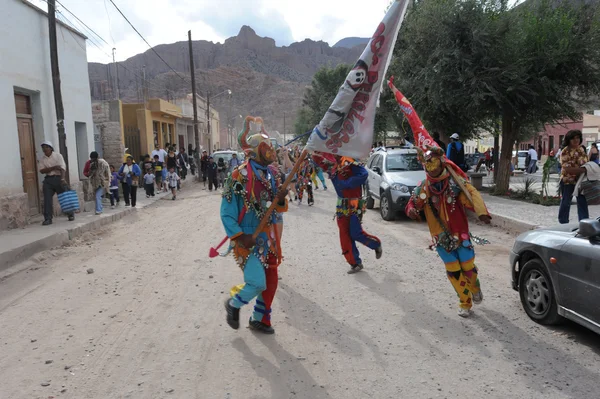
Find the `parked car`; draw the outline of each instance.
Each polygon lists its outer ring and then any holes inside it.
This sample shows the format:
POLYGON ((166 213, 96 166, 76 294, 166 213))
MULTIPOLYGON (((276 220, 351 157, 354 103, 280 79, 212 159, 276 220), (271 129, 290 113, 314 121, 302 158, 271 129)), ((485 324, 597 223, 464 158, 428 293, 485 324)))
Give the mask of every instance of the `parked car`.
POLYGON ((518 237, 511 251, 510 260, 513 289, 518 290, 525 313, 537 323, 549 325, 559 323, 563 317, 574 321, 600 334, 600 219, 585 219, 577 225, 563 225, 556 227, 531 231, 523 234, 518 237))
POLYGON ((478 163, 480 159, 485 157, 483 153, 473 153, 471 154, 465 154, 465 160, 466 164, 470 167, 471 170, 474 170, 478 163))
POLYGON ((380 213, 384 220, 393 220, 398 212, 403 212, 412 193, 417 184, 425 179, 425 173, 421 164, 418 159, 416 150, 408 147, 399 147, 397 148, 388 148, 374 153, 367 162, 368 177, 365 189, 368 209, 373 209, 375 199, 380 200, 380 213))
POLYGON ((234 153, 237 154, 237 157, 242 163, 244 159, 244 153, 231 150, 219 150, 217 151, 216 151, 211 155, 215 161, 216 162, 217 162, 219 158, 224 158, 223 159, 228 167, 230 162, 234 153))

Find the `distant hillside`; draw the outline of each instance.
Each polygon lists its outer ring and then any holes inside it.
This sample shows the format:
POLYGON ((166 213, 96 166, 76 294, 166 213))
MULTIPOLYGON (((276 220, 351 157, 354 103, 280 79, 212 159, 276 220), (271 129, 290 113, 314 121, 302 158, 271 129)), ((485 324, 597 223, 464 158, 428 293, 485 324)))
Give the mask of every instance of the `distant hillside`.
POLYGON ((360 45, 365 47, 368 43, 370 39, 369 38, 349 37, 350 38, 345 38, 337 42, 333 47, 334 48, 346 48, 351 49, 355 47, 360 45))
MULTIPOLYGON (((354 64, 363 49, 333 48, 323 41, 306 40, 283 47, 277 47, 273 39, 258 36, 252 28, 244 25, 237 36, 227 39, 223 44, 204 41, 194 41, 193 45, 198 89, 203 96, 208 91, 214 94, 230 89, 233 93, 231 105, 225 95, 212 102, 225 120, 227 115, 254 115, 263 117, 269 130, 284 131, 284 113, 286 114, 287 132, 291 134, 293 122, 302 102, 303 92, 317 70, 324 66, 334 67, 341 63, 354 64)), ((154 48, 187 82, 176 75, 150 50, 132 57, 120 64, 119 77, 121 98, 126 102, 135 102, 141 98, 144 66, 150 97, 161 97, 168 100, 190 93, 188 46, 187 42, 176 43, 159 45, 154 48)), ((115 68, 106 64, 89 63, 89 74, 93 100, 99 100, 112 97, 110 83, 115 68)))

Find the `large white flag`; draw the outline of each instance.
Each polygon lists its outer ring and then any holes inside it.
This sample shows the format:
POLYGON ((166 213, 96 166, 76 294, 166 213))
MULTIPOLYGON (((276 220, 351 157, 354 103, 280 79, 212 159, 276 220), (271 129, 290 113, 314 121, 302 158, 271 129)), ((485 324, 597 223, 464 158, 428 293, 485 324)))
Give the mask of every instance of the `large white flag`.
POLYGON ((349 74, 323 119, 314 129, 308 141, 306 149, 312 151, 318 151, 360 159, 364 158, 369 155, 373 139, 374 122, 378 100, 382 87, 385 82, 385 75, 390 62, 399 30, 407 8, 408 0, 396 0, 391 6, 356 64, 349 74))

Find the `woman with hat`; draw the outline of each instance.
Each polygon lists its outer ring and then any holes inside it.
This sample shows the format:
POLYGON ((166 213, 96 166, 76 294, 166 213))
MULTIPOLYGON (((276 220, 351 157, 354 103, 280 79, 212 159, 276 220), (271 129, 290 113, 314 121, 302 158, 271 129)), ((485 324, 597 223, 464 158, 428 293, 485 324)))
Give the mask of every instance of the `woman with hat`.
MULTIPOLYGON (((64 159, 62 155, 54 151, 53 145, 50 141, 46 141, 41 144, 43 155, 39 161, 41 173, 46 175, 43 182, 44 212, 44 226, 52 224, 53 214, 53 197, 55 193, 58 195, 68 190, 68 186, 65 178, 66 166, 64 159)), ((67 213, 69 222, 74 220, 74 213, 67 213)))

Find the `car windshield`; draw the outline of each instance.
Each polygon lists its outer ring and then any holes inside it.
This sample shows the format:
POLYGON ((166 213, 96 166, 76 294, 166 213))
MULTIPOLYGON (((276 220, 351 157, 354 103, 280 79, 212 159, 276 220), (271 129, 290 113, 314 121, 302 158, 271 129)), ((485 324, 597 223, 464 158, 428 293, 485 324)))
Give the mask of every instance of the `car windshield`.
POLYGON ((386 159, 386 170, 391 172, 392 171, 418 171, 423 170, 423 166, 419 161, 416 154, 389 154, 386 159))
POLYGON ((232 159, 232 153, 217 153, 213 154, 213 157, 216 163, 219 159, 219 158, 223 158, 224 162, 227 163, 232 159))

